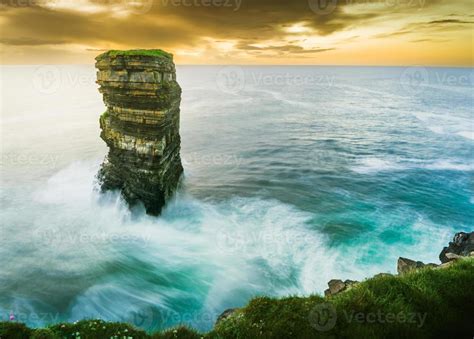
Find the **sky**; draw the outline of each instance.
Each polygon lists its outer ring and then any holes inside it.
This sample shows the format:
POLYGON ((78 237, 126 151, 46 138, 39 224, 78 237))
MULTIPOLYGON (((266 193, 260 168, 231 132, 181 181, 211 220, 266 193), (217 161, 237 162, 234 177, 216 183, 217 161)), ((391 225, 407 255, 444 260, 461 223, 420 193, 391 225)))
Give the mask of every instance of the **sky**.
POLYGON ((474 2, 469 0, 174 0, 0 0, 0 64, 93 64, 95 56, 109 49, 159 48, 173 53, 176 64, 278 64, 353 65, 408 65, 473 66, 473 44, 474 2))

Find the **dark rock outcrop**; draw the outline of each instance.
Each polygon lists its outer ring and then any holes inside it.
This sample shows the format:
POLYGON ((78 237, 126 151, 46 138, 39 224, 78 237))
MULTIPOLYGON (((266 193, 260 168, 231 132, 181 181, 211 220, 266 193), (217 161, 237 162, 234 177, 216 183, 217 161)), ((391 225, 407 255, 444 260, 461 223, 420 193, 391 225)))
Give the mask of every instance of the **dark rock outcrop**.
POLYGON ((448 247, 444 247, 439 256, 440 262, 445 263, 463 256, 470 256, 474 249, 474 232, 467 233, 463 232, 460 232, 455 234, 453 241, 449 243, 448 247))
POLYGON ((425 265, 424 263, 420 261, 416 261, 406 258, 401 257, 398 259, 397 266, 397 271, 399 275, 404 274, 417 269, 424 267, 425 265))
POLYGON ((359 283, 358 281, 348 280, 343 281, 338 279, 333 279, 328 282, 328 286, 329 288, 324 291, 326 297, 327 296, 334 295, 341 292, 349 289, 353 286, 359 283))
POLYGON ((217 319, 215 323, 217 325, 219 322, 228 318, 236 311, 239 309, 237 308, 229 308, 231 309, 227 309, 220 314, 217 319))
POLYGON ((416 261, 406 258, 401 257, 398 259, 397 266, 397 273, 401 275, 420 268, 427 267, 431 267, 433 268, 439 266, 437 265, 432 263, 426 264, 420 261, 416 261))
MULTIPOLYGON (((402 257, 399 258, 397 264, 397 271, 399 275, 402 275, 423 268, 428 268, 441 269, 449 267, 455 260, 462 259, 462 257, 470 256, 474 256, 474 232, 467 233, 463 232, 455 234, 452 242, 450 242, 448 247, 444 247, 440 255, 441 265, 430 263, 426 264, 420 261, 416 261, 402 257)), ((343 281, 339 279, 333 279, 328 282, 329 288, 324 291, 325 296, 331 296, 349 289, 360 282, 348 280, 343 281)), ((391 274, 385 273, 379 273, 374 277, 384 277, 391 276, 391 274)))
POLYGON ((176 80, 174 63, 171 55, 160 50, 133 50, 129 51, 109 51, 96 57, 97 79, 107 110, 100 118, 101 137, 109 147, 109 152, 99 172, 98 177, 102 190, 119 189, 127 202, 132 205, 142 201, 148 214, 157 215, 176 189, 183 170, 180 157, 180 145, 179 124, 181 89, 176 80))

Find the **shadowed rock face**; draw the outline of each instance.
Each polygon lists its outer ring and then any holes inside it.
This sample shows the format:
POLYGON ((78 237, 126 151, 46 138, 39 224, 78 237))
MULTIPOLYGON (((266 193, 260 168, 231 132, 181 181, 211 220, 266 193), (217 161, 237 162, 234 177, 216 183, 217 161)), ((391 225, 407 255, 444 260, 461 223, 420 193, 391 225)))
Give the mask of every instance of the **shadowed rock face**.
POLYGON ((132 206, 141 200, 149 214, 157 215, 176 189, 183 170, 180 158, 179 111, 181 89, 176 81, 175 68, 171 55, 158 50, 145 50, 141 51, 110 51, 96 57, 97 79, 107 110, 100 118, 101 137, 109 147, 109 152, 97 176, 102 190, 120 189, 126 201, 132 206))
POLYGON ((449 243, 448 247, 444 247, 439 256, 440 262, 444 263, 448 262, 461 256, 473 256, 471 254, 474 250, 474 232, 467 233, 463 232, 460 232, 455 234, 453 241, 449 243))

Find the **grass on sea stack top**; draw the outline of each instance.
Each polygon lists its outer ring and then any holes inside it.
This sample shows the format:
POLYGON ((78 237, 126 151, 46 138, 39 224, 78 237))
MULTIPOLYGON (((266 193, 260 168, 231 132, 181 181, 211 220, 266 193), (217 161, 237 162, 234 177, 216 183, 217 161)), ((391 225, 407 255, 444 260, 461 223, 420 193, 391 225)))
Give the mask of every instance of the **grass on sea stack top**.
POLYGON ((97 59, 108 56, 108 57, 125 56, 146 56, 159 57, 166 58, 171 60, 173 59, 173 55, 160 49, 134 49, 132 50, 110 50, 97 56, 96 59, 97 59))

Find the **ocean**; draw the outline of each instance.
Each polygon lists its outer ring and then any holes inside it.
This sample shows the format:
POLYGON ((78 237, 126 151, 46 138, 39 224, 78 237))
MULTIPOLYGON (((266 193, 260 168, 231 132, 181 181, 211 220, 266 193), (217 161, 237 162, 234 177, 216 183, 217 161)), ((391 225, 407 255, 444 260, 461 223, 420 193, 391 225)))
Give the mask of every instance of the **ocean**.
POLYGON ((226 309, 245 305, 252 297, 322 294, 330 278, 361 280, 381 272, 395 273, 398 256, 437 263, 439 253, 457 231, 474 231, 474 151, 473 70, 469 68, 269 66, 177 66, 177 77, 182 89, 181 120, 182 158, 185 171, 181 187, 160 217, 147 216, 140 205, 130 211, 116 192, 98 193, 95 175, 108 150, 99 136, 99 115, 106 110, 96 86, 94 65, 1 66, 0 319, 7 320, 10 314, 32 326, 91 318, 129 322, 148 331, 183 324, 209 331, 218 315, 226 309))

